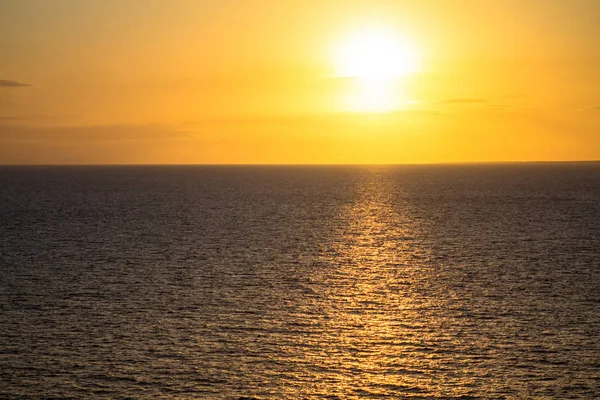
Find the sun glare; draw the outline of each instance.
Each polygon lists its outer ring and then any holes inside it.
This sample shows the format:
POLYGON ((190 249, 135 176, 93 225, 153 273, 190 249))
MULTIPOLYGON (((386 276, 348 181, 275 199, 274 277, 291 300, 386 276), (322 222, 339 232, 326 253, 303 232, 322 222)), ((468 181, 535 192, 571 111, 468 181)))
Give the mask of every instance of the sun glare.
POLYGON ((345 77, 353 77, 368 80, 385 80, 405 76, 416 71, 417 67, 417 59, 415 51, 406 43, 401 40, 392 32, 382 29, 359 32, 351 36, 341 44, 337 56, 339 75, 345 77))
POLYGON ((346 100, 347 108, 357 111, 376 112, 387 111, 394 108, 400 102, 400 93, 398 93, 398 81, 417 71, 418 65, 417 53, 409 44, 403 41, 392 31, 383 28, 359 31, 345 39, 340 45, 335 55, 336 59, 338 77, 355 79, 357 84, 354 93, 346 100))

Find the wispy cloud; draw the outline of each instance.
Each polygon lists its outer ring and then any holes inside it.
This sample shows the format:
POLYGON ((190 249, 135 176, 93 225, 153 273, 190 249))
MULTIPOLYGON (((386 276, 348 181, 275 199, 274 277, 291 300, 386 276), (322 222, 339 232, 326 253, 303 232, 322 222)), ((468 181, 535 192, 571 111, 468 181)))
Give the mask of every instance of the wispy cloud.
MULTIPOLYGON (((0 123, 19 124, 33 124, 46 123, 44 124, 53 123, 58 123, 63 122, 63 125, 66 125, 65 121, 71 121, 79 117, 83 117, 83 114, 45 114, 42 113, 38 114, 27 114, 5 115, 0 115, 0 123)), ((0 98, 0 107, 1 109, 2 102, 0 98)))
POLYGON ((12 80, 0 80, 0 87, 10 88, 19 87, 25 87, 32 86, 29 84, 20 82, 12 80))
POLYGON ((31 118, 23 116, 0 116, 0 121, 17 122, 23 121, 27 121, 31 118))
POLYGON ((452 99, 447 99, 439 102, 439 104, 478 104, 485 103, 489 100, 485 99, 479 98, 454 98, 452 99))
POLYGON ((591 105, 593 106, 588 106, 580 108, 576 111, 583 113, 596 113, 600 112, 600 105, 591 105))
POLYGON ((512 107, 510 107, 503 105, 489 105, 487 108, 488 110, 501 112, 505 112, 512 111, 516 108, 512 107))
POLYGON ((323 126, 344 124, 349 125, 359 122, 369 121, 374 119, 391 121, 395 120, 399 121, 406 117, 419 116, 435 116, 443 114, 439 110, 426 108, 427 109, 401 109, 380 113, 374 112, 374 113, 346 111, 316 114, 288 114, 264 116, 248 116, 224 118, 212 118, 185 121, 180 124, 183 127, 191 127, 195 128, 205 126, 211 127, 216 126, 259 126, 275 125, 289 127, 298 126, 319 125, 323 126))
POLYGON ((61 142, 112 142, 135 141, 149 141, 175 139, 193 136, 190 132, 170 126, 156 125, 120 125, 88 126, 44 127, 13 125, 6 124, 0 126, 0 141, 23 142, 38 142, 42 141, 61 142))

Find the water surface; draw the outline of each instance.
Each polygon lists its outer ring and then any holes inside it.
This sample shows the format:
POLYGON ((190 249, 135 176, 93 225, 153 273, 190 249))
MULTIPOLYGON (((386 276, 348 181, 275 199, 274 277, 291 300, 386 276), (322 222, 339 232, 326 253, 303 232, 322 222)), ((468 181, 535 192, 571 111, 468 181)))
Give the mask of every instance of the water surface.
POLYGON ((600 163, 553 164, 348 167, 0 167, 0 398, 196 398, 235 399, 243 395, 267 399, 333 398, 591 398, 600 396, 600 163))

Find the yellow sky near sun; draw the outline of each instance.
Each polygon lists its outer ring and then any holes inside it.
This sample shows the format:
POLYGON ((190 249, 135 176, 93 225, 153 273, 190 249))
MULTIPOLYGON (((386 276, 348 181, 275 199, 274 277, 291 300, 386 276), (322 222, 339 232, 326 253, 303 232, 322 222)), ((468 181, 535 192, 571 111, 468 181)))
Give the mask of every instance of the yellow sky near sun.
MULTIPOLYGON (((600 15, 600 3, 593 0, 512 0, 334 1, 167 1, 7 0, 0 7, 0 163, 377 163, 600 159, 600 45, 600 30, 596 17, 600 15), (411 49, 407 57, 387 58, 369 50, 377 40, 364 44, 360 38, 373 31, 385 31, 411 49), (400 70, 410 62, 416 64, 403 73, 375 72, 393 77, 368 84, 356 72, 366 65, 393 64, 400 70), (351 55, 341 67, 339 52, 349 45, 351 55)), ((382 46, 382 54, 389 53, 391 46, 382 46)))

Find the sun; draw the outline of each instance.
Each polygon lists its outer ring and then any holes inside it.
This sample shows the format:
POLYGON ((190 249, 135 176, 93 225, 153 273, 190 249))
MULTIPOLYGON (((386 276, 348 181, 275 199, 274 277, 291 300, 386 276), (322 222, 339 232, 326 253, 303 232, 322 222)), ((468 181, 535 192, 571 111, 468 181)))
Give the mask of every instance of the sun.
POLYGON ((336 50, 335 57, 337 76, 343 78, 351 78, 356 80, 356 88, 352 96, 347 102, 349 108, 358 111, 386 111, 395 107, 400 95, 397 91, 398 82, 417 71, 419 66, 417 52, 407 41, 403 41, 394 31, 382 28, 375 28, 355 32, 343 40, 336 50))
POLYGON ((400 77, 415 72, 417 65, 416 53, 409 45, 398 38, 393 32, 383 29, 370 29, 353 34, 340 45, 337 56, 340 76, 353 77, 370 80, 383 80, 400 77))

